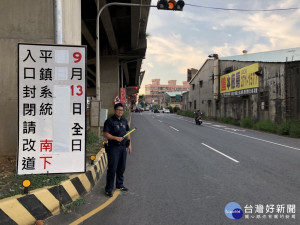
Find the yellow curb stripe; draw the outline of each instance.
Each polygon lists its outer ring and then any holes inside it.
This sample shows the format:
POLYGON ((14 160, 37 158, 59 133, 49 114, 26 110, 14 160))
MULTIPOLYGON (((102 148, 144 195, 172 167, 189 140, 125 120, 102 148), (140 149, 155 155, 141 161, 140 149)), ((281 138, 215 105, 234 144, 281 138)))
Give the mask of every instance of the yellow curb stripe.
POLYGON ((33 193, 42 203, 50 212, 54 215, 58 213, 59 213, 60 208, 59 201, 47 190, 49 189, 43 189, 45 190, 40 190, 35 193, 33 193))
POLYGON ((106 152, 105 154, 103 154, 105 165, 108 163, 107 156, 106 152))
POLYGON ((111 198, 109 198, 106 202, 90 212, 81 217, 75 221, 69 224, 72 225, 77 225, 81 223, 91 217, 105 208, 109 205, 119 196, 120 192, 120 190, 116 190, 111 198))
POLYGON ((92 187, 90 182, 87 177, 86 174, 80 174, 78 177, 80 181, 84 187, 87 192, 90 192, 92 187))
POLYGON ((100 166, 98 162, 97 161, 96 167, 97 165, 97 170, 100 174, 100 166))
POLYGON ((102 156, 101 156, 100 160, 99 163, 100 161, 100 166, 103 173, 105 167, 104 166, 102 162, 102 156))
POLYGON ((94 182, 96 183, 97 179, 96 178, 96 173, 94 168, 94 164, 93 167, 89 170, 91 171, 94 182))
POLYGON ((78 192, 71 181, 69 180, 62 182, 61 184, 69 195, 71 197, 72 201, 73 201, 77 200, 80 196, 78 192))
MULTIPOLYGON (((17 195, 6 199, 0 200, 0 207, 3 212, 14 221, 18 224, 23 225, 33 224, 36 220, 30 213, 17 199, 23 195, 17 195)), ((49 211, 54 215, 59 213, 60 207, 59 201, 56 199, 48 189, 38 189, 30 192, 34 194, 49 211)), ((78 192, 71 181, 71 179, 78 177, 87 192, 91 192, 92 186, 89 180, 85 174, 74 174, 69 176, 69 180, 64 181, 59 185, 62 185, 72 200, 73 201, 77 200, 80 196, 78 192)), ((92 167, 90 168, 93 178, 96 184, 97 179, 96 174, 97 170, 99 173, 99 179, 104 171, 107 165, 107 158, 104 147, 98 153, 95 160, 96 168, 92 167), (100 173, 100 168, 102 168, 102 173, 100 173)), ((102 210, 100 207, 104 208, 112 202, 120 194, 117 190, 113 197, 109 199, 106 203, 99 207, 98 211, 102 210)))
POLYGON ((1 203, 1 209, 13 220, 19 225, 24 225, 33 224, 36 220, 27 210, 17 199, 11 199, 11 200, 4 202, 1 203))

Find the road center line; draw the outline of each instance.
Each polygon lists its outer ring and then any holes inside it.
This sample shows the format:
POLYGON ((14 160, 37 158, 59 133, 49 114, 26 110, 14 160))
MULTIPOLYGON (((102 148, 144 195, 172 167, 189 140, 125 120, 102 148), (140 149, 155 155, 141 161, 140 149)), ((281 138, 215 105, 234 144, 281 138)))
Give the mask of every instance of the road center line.
POLYGON ((120 192, 120 190, 116 190, 113 195, 112 197, 111 197, 104 203, 95 209, 86 214, 75 221, 69 224, 72 225, 77 225, 81 223, 91 217, 105 208, 109 205, 119 196, 120 192))
POLYGON ((224 156, 233 161, 237 163, 238 163, 240 162, 236 160, 231 157, 230 157, 227 155, 209 146, 203 143, 201 144, 203 145, 218 153, 224 156))
POLYGON ((168 126, 171 128, 177 131, 179 131, 179 130, 171 126, 168 126))
POLYGON ((206 126, 208 127, 219 130, 225 132, 231 133, 237 135, 238 135, 249 138, 261 141, 272 144, 288 148, 300 151, 300 149, 298 148, 293 147, 277 143, 273 142, 258 138, 250 136, 237 133, 226 130, 221 129, 214 127, 210 126, 206 126))

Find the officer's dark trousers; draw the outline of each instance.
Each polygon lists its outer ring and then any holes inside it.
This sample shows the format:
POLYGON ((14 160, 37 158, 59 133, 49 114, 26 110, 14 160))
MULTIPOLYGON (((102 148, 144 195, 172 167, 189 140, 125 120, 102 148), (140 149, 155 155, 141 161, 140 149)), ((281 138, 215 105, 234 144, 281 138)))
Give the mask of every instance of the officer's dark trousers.
POLYGON ((123 175, 125 170, 127 153, 126 148, 125 146, 109 146, 108 151, 107 149, 108 165, 105 191, 108 192, 113 192, 115 174, 116 176, 116 188, 119 188, 124 187, 123 184, 123 175))

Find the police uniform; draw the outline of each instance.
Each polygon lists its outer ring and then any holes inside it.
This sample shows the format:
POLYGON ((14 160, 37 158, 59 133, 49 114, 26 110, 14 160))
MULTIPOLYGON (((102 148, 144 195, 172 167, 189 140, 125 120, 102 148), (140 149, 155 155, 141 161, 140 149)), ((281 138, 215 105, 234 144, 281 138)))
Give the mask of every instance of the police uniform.
MULTIPOLYGON (((106 149, 108 160, 108 165, 105 192, 113 192, 115 173, 116 175, 116 188, 124 188, 123 181, 123 175, 125 170, 127 153, 126 148, 126 137, 120 142, 113 140, 108 140, 108 145, 106 149)), ((122 117, 119 119, 114 115, 107 119, 104 124, 103 132, 106 132, 114 136, 122 137, 126 134, 129 129, 128 123, 126 119, 122 117)))

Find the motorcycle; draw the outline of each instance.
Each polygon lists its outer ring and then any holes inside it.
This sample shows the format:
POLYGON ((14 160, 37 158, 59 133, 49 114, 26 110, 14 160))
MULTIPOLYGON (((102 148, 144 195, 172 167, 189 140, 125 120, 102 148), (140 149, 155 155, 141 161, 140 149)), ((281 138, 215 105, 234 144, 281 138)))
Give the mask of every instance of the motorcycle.
POLYGON ((202 119, 200 115, 199 117, 195 118, 195 121, 196 125, 201 125, 202 123, 202 119))
POLYGON ((198 111, 193 113, 195 114, 195 121, 196 125, 201 125, 202 123, 202 112, 198 111))

